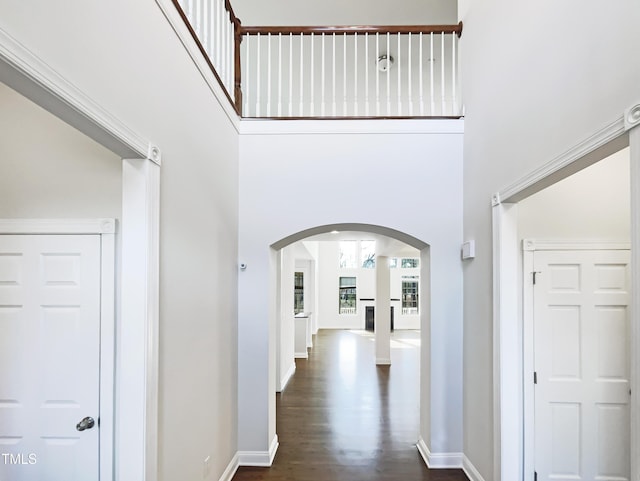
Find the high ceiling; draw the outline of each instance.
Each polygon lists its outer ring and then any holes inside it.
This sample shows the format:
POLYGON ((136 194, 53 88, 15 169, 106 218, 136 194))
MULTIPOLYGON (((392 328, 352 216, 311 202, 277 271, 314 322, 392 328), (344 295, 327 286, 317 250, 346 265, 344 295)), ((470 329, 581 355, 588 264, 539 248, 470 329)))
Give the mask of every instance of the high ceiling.
POLYGON ((308 26, 339 25, 410 25, 457 24, 457 0, 324 0, 320 2, 312 2, 305 0, 230 0, 235 12, 245 26, 265 25, 285 25, 308 26))

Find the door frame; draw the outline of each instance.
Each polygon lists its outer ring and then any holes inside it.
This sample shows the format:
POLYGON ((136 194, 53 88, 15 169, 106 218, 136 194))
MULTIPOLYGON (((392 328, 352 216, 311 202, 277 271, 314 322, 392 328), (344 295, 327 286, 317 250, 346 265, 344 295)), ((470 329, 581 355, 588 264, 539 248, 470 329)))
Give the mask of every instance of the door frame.
POLYGON ((116 223, 115 219, 100 218, 99 219, 0 219, 0 235, 100 235, 100 313, 99 374, 100 378, 99 389, 99 480, 113 480, 114 441, 114 409, 115 327, 116 323, 115 298, 115 245, 116 223))
POLYGON ((493 403, 494 481, 524 480, 524 399, 522 283, 520 251, 518 237, 518 202, 592 164, 626 147, 630 146, 631 232, 631 301, 630 312, 631 334, 630 377, 632 392, 630 404, 631 418, 631 479, 640 478, 640 396, 635 386, 640 386, 640 159, 640 124, 627 122, 627 112, 573 147, 492 196, 493 268, 493 403))
POLYGON ((631 250, 630 242, 620 241, 578 240, 566 240, 522 239, 522 255, 523 262, 522 277, 523 295, 522 299, 523 321, 523 380, 523 404, 524 422, 523 445, 524 481, 533 481, 535 448, 534 383, 526 380, 533 380, 534 366, 534 297, 533 286, 534 256, 535 251, 568 251, 591 250, 631 250))
POLYGON ((62 75, 0 27, 0 81, 113 152, 122 159, 122 219, 118 247, 120 253, 118 279, 116 344, 115 359, 115 390, 110 393, 115 399, 112 475, 103 481, 121 480, 152 481, 158 480, 158 406, 159 336, 159 223, 161 148, 120 120, 117 112, 108 111, 70 80, 62 75))

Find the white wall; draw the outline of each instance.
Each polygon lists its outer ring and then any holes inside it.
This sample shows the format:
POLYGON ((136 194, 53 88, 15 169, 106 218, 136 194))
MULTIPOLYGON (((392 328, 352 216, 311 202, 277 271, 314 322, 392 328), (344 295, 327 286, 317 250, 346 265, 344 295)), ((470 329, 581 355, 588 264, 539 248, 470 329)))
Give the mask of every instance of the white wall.
MULTIPOLYGON (((275 400, 268 384, 270 351, 269 342, 271 301, 268 296, 273 255, 269 246, 285 237, 313 227, 338 223, 365 223, 393 228, 422 240, 431 246, 431 270, 434 281, 431 315, 432 345, 423 345, 430 353, 434 368, 422 375, 431 380, 434 397, 431 407, 431 433, 421 433, 433 452, 460 452, 462 448, 461 413, 461 291, 462 283, 459 250, 462 237, 460 218, 462 205, 461 176, 461 121, 407 122, 381 122, 374 125, 378 134, 345 133, 359 130, 363 124, 356 122, 296 122, 260 123, 273 133, 243 134, 240 139, 240 257, 250 265, 239 277, 239 291, 252 293, 252 301, 239 305, 239 350, 253 355, 240 357, 240 449, 265 452, 275 433, 275 420, 268 417, 275 400), (394 179, 393 172, 411 173, 417 189, 406 189, 406 179, 394 179)), ((319 265, 319 282, 322 282, 322 269, 319 265)))
POLYGON ((117 156, 67 124, 0 82, 0 218, 91 218, 106 217, 119 219, 121 215, 122 180, 122 162, 117 156))
POLYGON ((464 265, 464 396, 465 454, 486 480, 495 480, 493 443, 492 308, 491 195, 559 155, 622 116, 623 110, 639 99, 640 64, 637 60, 640 47, 640 9, 636 0, 624 0, 607 5, 594 0, 581 1, 521 3, 504 0, 489 0, 481 2, 461 2, 464 30, 460 44, 461 77, 465 107, 464 214, 464 237, 476 240, 476 258, 464 265))
POLYGON ((238 142, 236 132, 156 3, 151 1, 141 2, 88 0, 64 5, 48 1, 4 2, 0 8, 0 27, 140 136, 152 140, 162 149, 163 159, 161 178, 160 300, 159 445, 160 481, 180 479, 203 479, 203 460, 211 455, 211 468, 206 480, 218 480, 237 450, 237 218, 238 166, 238 142))
POLYGON ((520 238, 555 239, 586 239, 630 241, 630 196, 629 149, 625 148, 613 155, 531 196, 518 204, 518 229, 520 238))

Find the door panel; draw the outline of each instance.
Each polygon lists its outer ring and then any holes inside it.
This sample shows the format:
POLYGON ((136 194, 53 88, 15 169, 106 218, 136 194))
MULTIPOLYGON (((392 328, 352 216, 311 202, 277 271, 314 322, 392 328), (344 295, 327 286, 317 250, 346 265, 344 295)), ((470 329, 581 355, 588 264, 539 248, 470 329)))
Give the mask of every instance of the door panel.
POLYGON ((99 404, 100 283, 100 235, 0 235, 0 454, 0 478, 15 481, 97 481, 99 465, 98 422, 99 404), (79 432, 75 427, 86 415, 95 418, 96 427, 79 432))
POLYGON ((534 256, 534 269, 537 273, 534 289, 534 362, 537 379, 535 390, 535 467, 539 480, 628 480, 630 476, 629 437, 629 288, 629 251, 595 251, 535 251, 534 256))

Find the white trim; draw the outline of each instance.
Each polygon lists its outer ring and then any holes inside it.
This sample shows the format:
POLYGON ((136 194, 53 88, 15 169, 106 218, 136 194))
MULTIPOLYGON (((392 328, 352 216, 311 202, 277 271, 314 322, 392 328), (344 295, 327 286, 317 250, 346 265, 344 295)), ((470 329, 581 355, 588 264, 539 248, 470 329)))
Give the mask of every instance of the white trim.
POLYGON ((0 219, 0 235, 100 235, 100 321, 99 416, 100 423, 99 438, 99 477, 103 480, 113 480, 114 440, 114 399, 115 315, 115 219, 0 219))
POLYGON ((466 456, 463 456, 462 468, 464 472, 470 481, 485 481, 479 472, 471 462, 466 456))
POLYGON ((521 480, 522 458, 522 381, 520 316, 518 302, 518 244, 512 240, 517 238, 517 204, 502 203, 492 208, 493 228, 493 286, 494 404, 494 481, 521 480), (510 362, 503 362, 506 358, 510 362))
POLYGON ((418 443, 416 444, 417 448, 428 468, 433 469, 441 469, 462 468, 463 464, 463 453, 431 453, 423 438, 419 437, 418 443))
POLYGON ((115 219, 101 218, 99 219, 0 219, 0 231, 4 234, 111 234, 116 233, 116 223, 115 219))
POLYGON ((366 134, 370 135, 393 134, 464 134, 464 119, 384 119, 364 120, 360 119, 324 120, 288 120, 242 119, 239 125, 239 135, 284 135, 307 134, 366 134))
POLYGON ((239 467, 239 458, 238 453, 236 453, 219 479, 219 481, 231 481, 237 471, 239 467))
POLYGON ((116 290, 116 261, 115 232, 101 233, 101 315, 100 338, 100 443, 100 480, 110 480, 114 479, 115 439, 115 415, 114 411, 115 403, 115 378, 116 334, 115 330, 116 320, 115 302, 116 290))
MULTIPOLYGON (((519 274, 517 219, 517 211, 510 208, 518 204, 503 204, 499 202, 517 202, 542 189, 626 147, 631 144, 631 182, 632 308, 631 321, 634 330, 631 341, 632 358, 631 373, 631 383, 640 385, 639 349, 640 345, 640 322, 633 306, 637 311, 640 299, 640 259, 634 260, 633 252, 640 252, 640 135, 637 128, 625 133, 623 120, 620 118, 569 150, 513 184, 492 196, 493 211, 494 295, 493 305, 494 321, 494 344, 494 481, 524 480, 524 414, 522 405, 523 381, 522 311, 518 306, 518 289, 522 287, 522 278, 519 274), (506 398, 512 398, 510 403, 505 403, 506 398)), ((632 480, 640 479, 640 417, 637 413, 639 400, 637 389, 632 389, 630 410, 632 414, 631 435, 632 480)))
POLYGON ((514 183, 502 189, 492 197, 492 202, 517 202, 589 165, 603 159, 627 146, 628 142, 627 136, 623 135, 625 131, 623 118, 620 117, 578 144, 526 175, 514 183))
POLYGON ((569 239, 565 240, 561 239, 548 240, 542 239, 523 239, 522 246, 523 251, 550 250, 631 250, 631 245, 629 241, 599 240, 593 240, 569 239))
POLYGON ((376 358, 376 365, 391 365, 391 359, 389 358, 376 358))
POLYGON ((631 479, 640 480, 640 372, 640 128, 636 126, 629 131, 630 157, 630 182, 631 190, 630 194, 631 212, 631 255, 630 270, 632 283, 630 312, 631 336, 631 364, 630 377, 632 392, 630 403, 631 421, 631 446, 630 450, 631 466, 631 479))
POLYGON ((0 68, 0 80, 10 86, 112 151, 123 157, 146 157, 149 147, 149 142, 134 132, 120 120, 104 109, 72 83, 57 72, 0 27, 0 63, 6 63, 9 68, 0 68))
MULTIPOLYGON (((204 58, 202 53, 197 46, 192 36, 175 6, 170 0, 155 0, 157 4, 174 31, 200 73, 237 132, 239 131, 240 118, 211 70, 210 66, 204 58)), ((228 94, 233 98, 234 92, 228 94)))
POLYGON ((123 180, 121 318, 118 333, 117 388, 116 393, 118 417, 116 431, 116 448, 118 455, 116 462, 116 479, 123 481, 155 481, 157 477, 158 397, 158 378, 159 270, 159 196, 160 166, 148 159, 124 159, 123 164, 123 180))
POLYGON ((247 466, 270 467, 272 464, 279 446, 277 433, 273 439, 270 446, 269 451, 240 451, 237 453, 239 466, 247 466))
POLYGON ((288 383, 295 373, 296 369, 296 365, 293 361, 290 367, 285 375, 280 381, 280 388, 279 392, 283 391, 286 387, 288 383))

